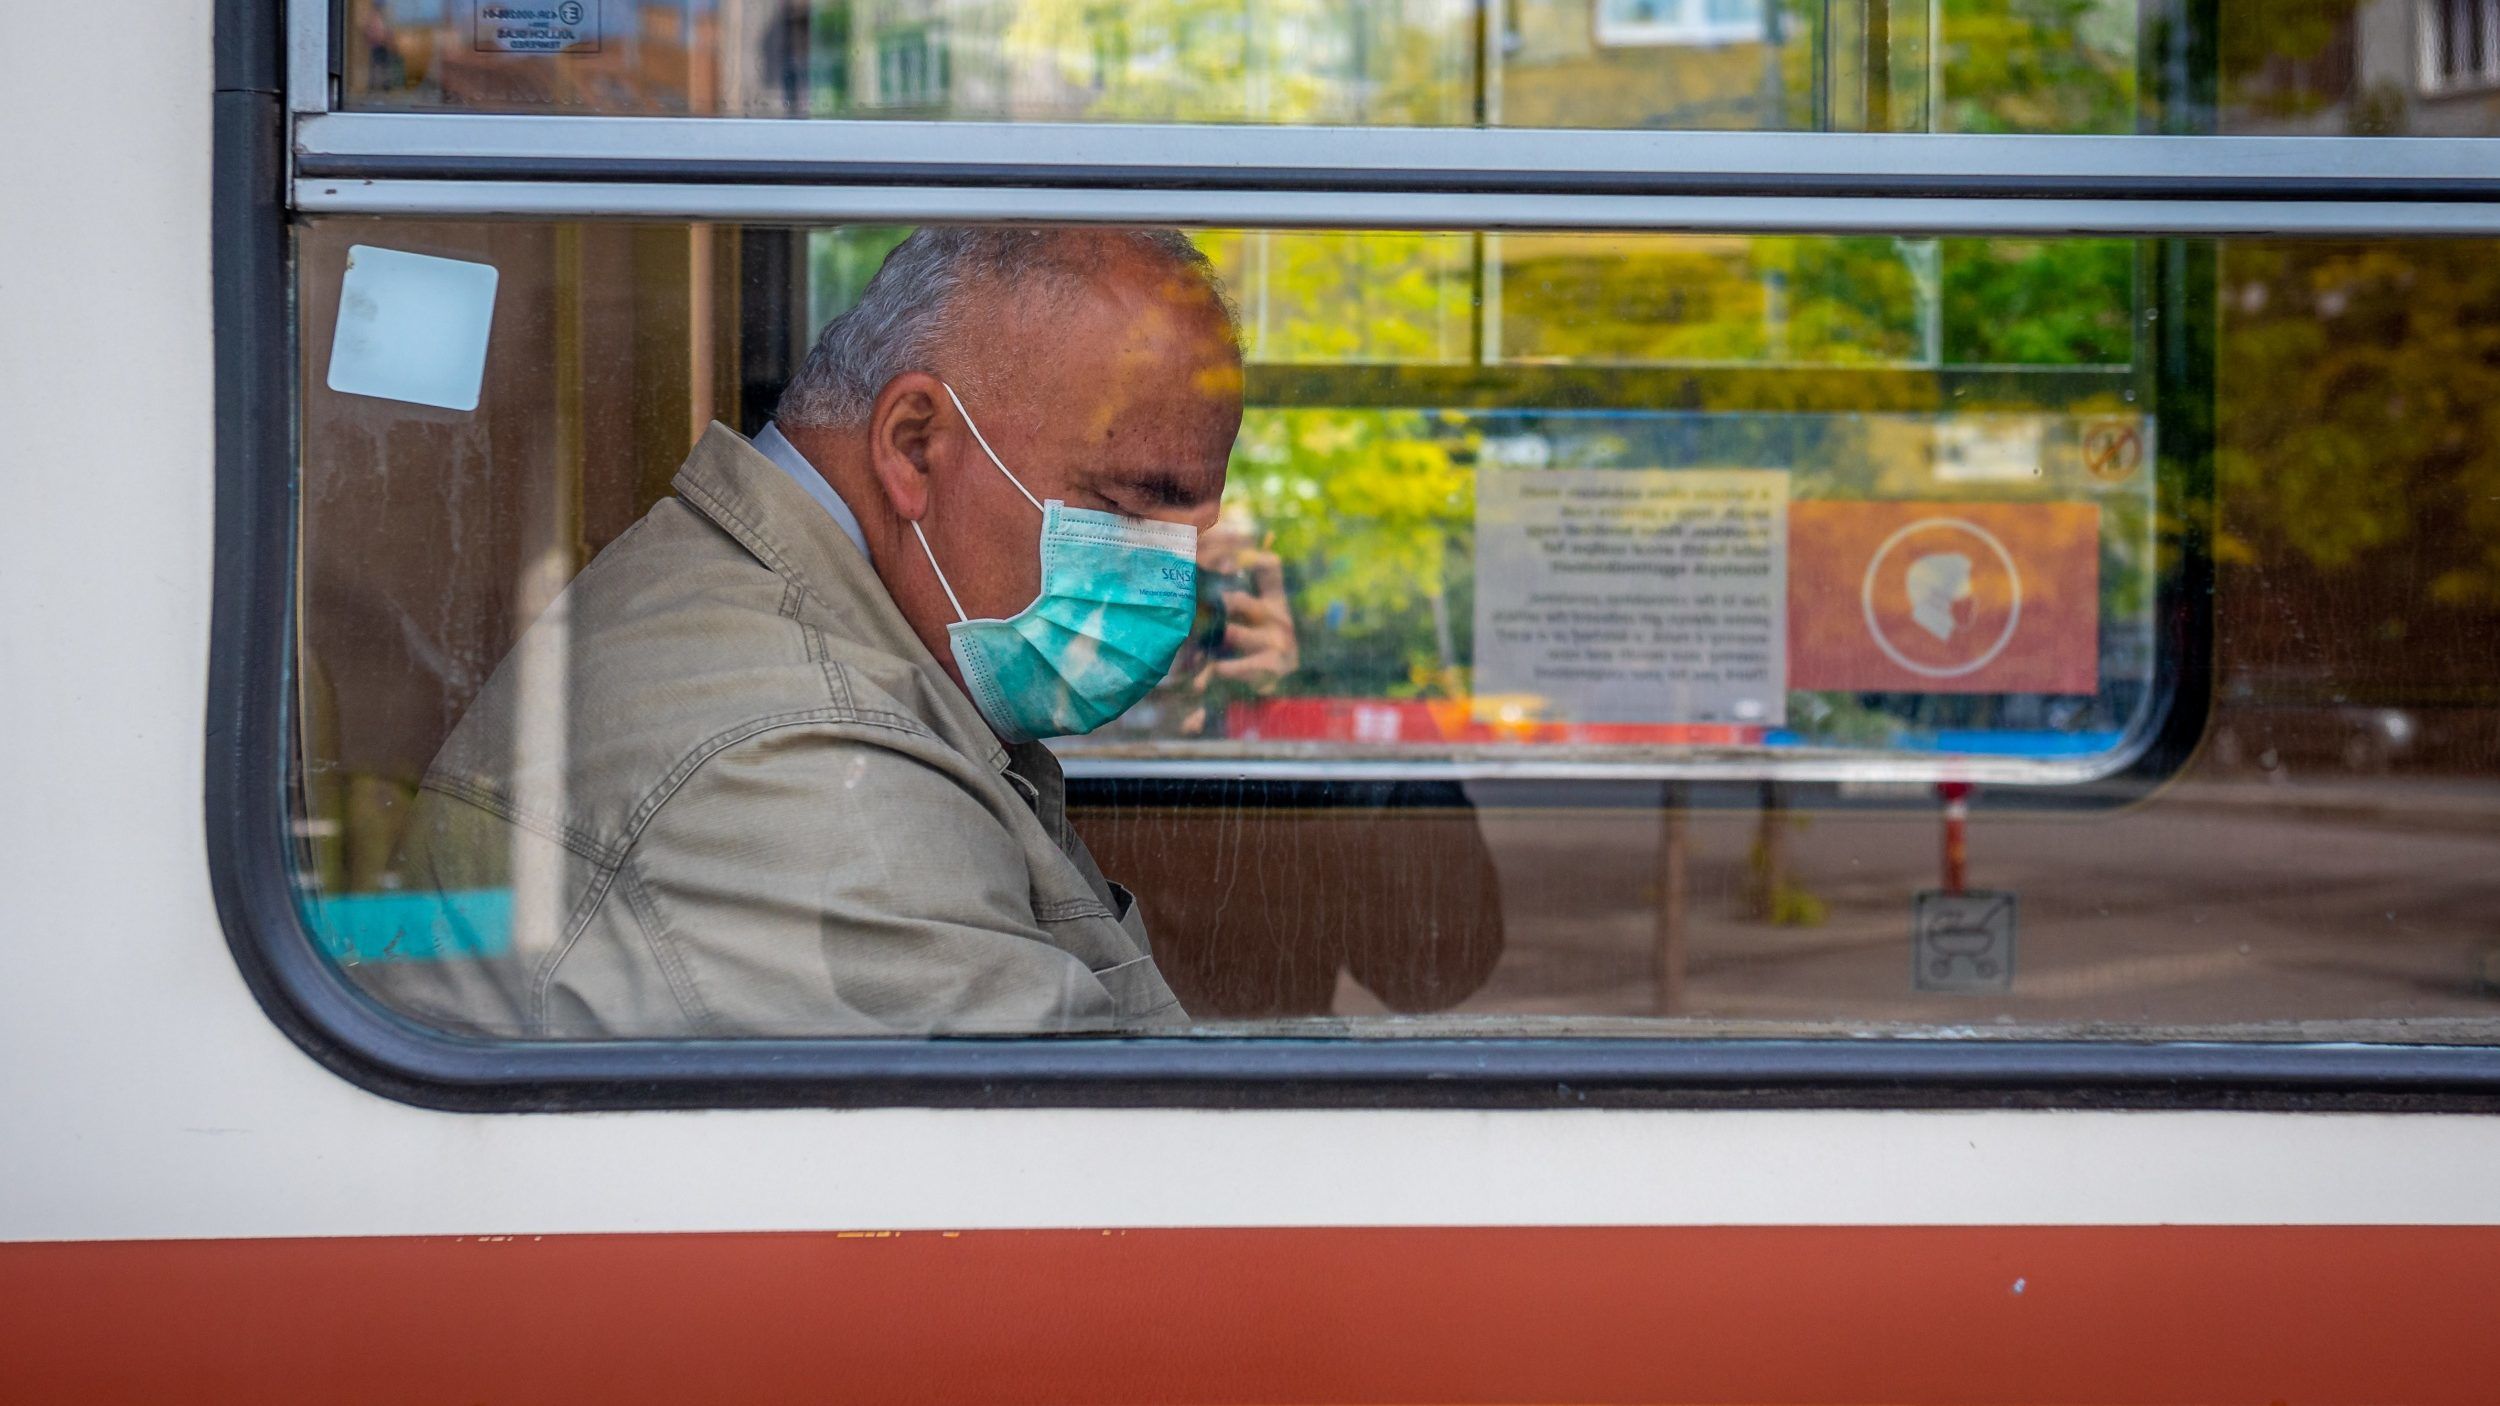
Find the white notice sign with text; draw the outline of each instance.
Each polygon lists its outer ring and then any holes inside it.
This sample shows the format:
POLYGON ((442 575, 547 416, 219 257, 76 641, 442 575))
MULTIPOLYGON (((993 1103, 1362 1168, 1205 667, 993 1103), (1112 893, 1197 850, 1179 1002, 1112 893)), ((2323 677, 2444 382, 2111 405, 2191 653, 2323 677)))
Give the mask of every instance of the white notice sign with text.
POLYGON ((1786 679, 1787 473, 1767 470, 1515 470, 1487 467, 1479 471, 1476 526, 1475 693, 1482 708, 1527 704, 1544 721, 1589 723, 1716 723, 1776 726, 1784 722, 1786 679))

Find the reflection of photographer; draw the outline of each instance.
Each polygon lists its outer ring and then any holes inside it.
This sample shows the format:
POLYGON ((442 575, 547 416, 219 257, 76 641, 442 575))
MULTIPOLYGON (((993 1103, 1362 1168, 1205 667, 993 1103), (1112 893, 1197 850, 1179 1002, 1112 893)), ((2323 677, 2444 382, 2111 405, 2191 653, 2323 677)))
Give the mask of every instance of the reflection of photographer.
POLYGON ((1261 539, 1256 519, 1244 508, 1228 507, 1216 526, 1200 534, 1198 550, 1198 616, 1191 641, 1183 647, 1160 689, 1125 719, 1115 731, 1184 738, 1222 737, 1226 704, 1271 693, 1300 666, 1298 638, 1284 584, 1281 560, 1261 539))
MULTIPOLYGON (((1503 928, 1498 878, 1473 814, 1462 808, 1417 808, 1391 802, 1299 808, 1244 798, 1221 805, 1113 808, 1079 817, 1090 847, 1126 876, 1150 916, 1157 963, 1193 1013, 1205 1018, 1310 1016, 1330 1013, 1347 977, 1396 1012, 1446 1010, 1480 989, 1502 952, 1503 928)), ((1200 539, 1198 624, 1162 686, 1116 726, 1131 738, 1222 739, 1227 705, 1271 694, 1300 667, 1299 643, 1278 559, 1249 512, 1233 506, 1200 539)))

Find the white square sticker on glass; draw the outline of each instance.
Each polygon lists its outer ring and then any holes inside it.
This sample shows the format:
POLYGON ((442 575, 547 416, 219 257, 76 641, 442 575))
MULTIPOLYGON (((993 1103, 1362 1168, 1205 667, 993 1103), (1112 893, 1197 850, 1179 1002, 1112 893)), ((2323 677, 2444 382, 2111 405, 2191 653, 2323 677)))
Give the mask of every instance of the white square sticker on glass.
POLYGON ((334 391, 473 412, 479 400, 498 277, 495 266, 357 244, 349 249, 326 384, 334 391))

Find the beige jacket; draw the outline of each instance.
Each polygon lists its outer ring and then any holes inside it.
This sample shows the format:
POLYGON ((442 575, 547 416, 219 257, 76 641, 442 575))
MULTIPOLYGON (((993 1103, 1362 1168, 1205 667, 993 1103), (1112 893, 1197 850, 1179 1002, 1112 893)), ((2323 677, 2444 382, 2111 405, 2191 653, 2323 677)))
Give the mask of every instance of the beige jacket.
POLYGON ((349 969, 364 987, 419 1019, 477 1033, 546 1038, 752 1036, 1117 1029, 1180 1019, 1176 998, 1154 966, 1136 903, 1103 877, 1066 821, 1060 768, 1040 745, 1004 748, 902 619, 869 563, 825 510, 738 434, 713 424, 661 502, 589 565, 502 664, 440 752, 418 796, 398 867, 409 883, 449 891, 513 888, 513 932, 501 955, 362 961, 349 969))

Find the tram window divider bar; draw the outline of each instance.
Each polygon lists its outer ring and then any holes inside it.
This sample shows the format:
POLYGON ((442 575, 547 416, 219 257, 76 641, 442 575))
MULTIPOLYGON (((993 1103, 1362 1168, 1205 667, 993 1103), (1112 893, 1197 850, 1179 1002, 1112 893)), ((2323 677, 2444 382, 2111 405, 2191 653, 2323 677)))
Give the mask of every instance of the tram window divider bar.
POLYGON ((696 159, 381 154, 360 157, 308 155, 297 162, 298 175, 310 178, 678 184, 801 185, 836 181, 849 185, 1237 191, 1355 191, 1389 193, 1780 195, 2025 199, 2073 197, 2266 201, 2322 197, 2343 203, 2500 199, 2500 185, 2431 177, 2356 187, 2345 178, 2285 175, 2265 185, 2215 182, 2195 175, 1977 172, 1953 177, 1920 171, 1827 173, 1787 171, 1482 170, 1430 172, 1359 168, 1249 167, 1147 167, 1032 164, 758 160, 727 166, 696 159))
POLYGON ((2500 144, 2486 139, 1679 132, 1512 129, 1342 128, 331 113, 299 117, 294 128, 293 205, 305 213, 818 222, 1022 221, 1288 228, 1655 230, 1829 233, 2356 237, 2500 235, 2500 144))
POLYGON ((1900 236, 2293 237, 2500 237, 2500 201, 2462 202, 1919 198, 1790 196, 1619 196, 1365 192, 1217 191, 822 185, 685 185, 573 182, 437 181, 298 177, 294 208, 306 213, 455 218, 629 219, 755 223, 1043 223, 1214 228, 1887 234, 1900 236))
POLYGON ((1106 124, 496 116, 449 114, 321 114, 298 120, 294 168, 301 179, 760 186, 826 183, 939 187, 1350 193, 1886 197, 2500 202, 2500 144, 2486 139, 1687 132, 1449 128, 1296 128, 1106 124))

